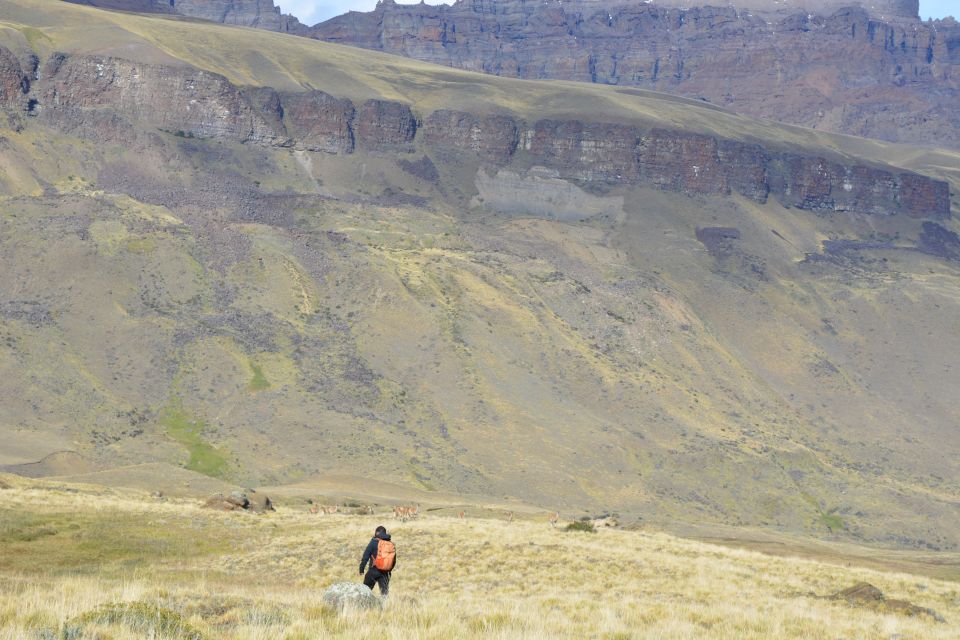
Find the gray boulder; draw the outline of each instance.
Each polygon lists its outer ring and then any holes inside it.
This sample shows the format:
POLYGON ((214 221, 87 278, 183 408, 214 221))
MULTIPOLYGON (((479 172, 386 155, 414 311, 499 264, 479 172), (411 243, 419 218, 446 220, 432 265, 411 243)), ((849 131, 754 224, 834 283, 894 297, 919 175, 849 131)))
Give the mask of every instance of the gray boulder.
POLYGON ((330 607, 342 612, 345 608, 364 609, 378 609, 382 606, 381 601, 372 591, 361 583, 347 582, 340 582, 332 585, 326 590, 323 596, 323 602, 330 607))

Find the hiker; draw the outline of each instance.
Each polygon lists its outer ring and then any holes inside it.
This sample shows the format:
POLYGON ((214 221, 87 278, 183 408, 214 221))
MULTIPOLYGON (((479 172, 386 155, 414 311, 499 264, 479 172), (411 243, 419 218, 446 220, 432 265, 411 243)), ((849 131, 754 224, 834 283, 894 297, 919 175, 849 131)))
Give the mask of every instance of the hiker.
POLYGON ((363 575, 369 560, 369 568, 363 578, 364 585, 373 590, 374 584, 379 584, 381 596, 388 595, 390 575, 395 566, 396 558, 395 546, 383 525, 376 527, 374 536, 365 549, 358 572, 363 575))

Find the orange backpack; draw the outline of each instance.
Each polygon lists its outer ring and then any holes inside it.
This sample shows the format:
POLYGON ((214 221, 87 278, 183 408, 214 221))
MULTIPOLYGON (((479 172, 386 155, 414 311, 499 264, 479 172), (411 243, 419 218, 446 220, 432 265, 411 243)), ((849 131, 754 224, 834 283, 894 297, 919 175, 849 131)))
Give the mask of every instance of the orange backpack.
POLYGON ((374 561, 374 566, 381 571, 391 571, 395 562, 395 546, 392 541, 380 539, 378 542, 377 551, 374 561))

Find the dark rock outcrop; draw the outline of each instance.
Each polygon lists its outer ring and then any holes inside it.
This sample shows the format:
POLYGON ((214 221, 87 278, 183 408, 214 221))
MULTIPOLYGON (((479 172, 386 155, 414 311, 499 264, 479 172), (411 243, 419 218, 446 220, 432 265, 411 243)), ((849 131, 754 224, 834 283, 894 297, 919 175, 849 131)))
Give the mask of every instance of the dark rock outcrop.
POLYGON ((683 134, 679 135, 675 132, 658 129, 651 132, 642 139, 640 163, 644 175, 656 185, 669 190, 700 194, 728 194, 730 190, 725 169, 720 163, 718 141, 708 136, 693 134, 683 134))
POLYGON ((589 182, 593 181, 634 183, 639 182, 641 175, 640 157, 641 133, 638 127, 627 125, 573 121, 539 120, 523 135, 521 142, 522 148, 540 164, 559 170, 564 177, 570 177, 589 182))
POLYGON ((29 79, 23 70, 20 62, 14 54, 0 45, 0 108, 14 105, 22 99, 29 89, 30 84, 29 79))
POLYGON ((372 99, 364 102, 359 108, 356 119, 355 131, 356 143, 361 149, 377 151, 407 150, 414 139, 417 128, 417 121, 408 105, 393 101, 372 99))
MULTIPOLYGON (((770 149, 754 144, 676 129, 648 128, 640 124, 544 119, 531 123, 503 114, 487 115, 441 110, 428 114, 421 128, 409 104, 371 98, 355 108, 352 102, 317 91, 283 95, 268 87, 239 89, 222 76, 186 67, 140 64, 114 58, 54 54, 27 96, 28 111, 42 122, 68 132, 100 139, 132 135, 132 127, 145 125, 182 136, 296 148, 338 154, 359 150, 380 153, 413 151, 418 144, 435 154, 470 153, 488 165, 507 166, 516 159, 519 165, 544 167, 560 178, 587 183, 645 185, 694 196, 739 194, 761 203, 771 194, 786 206, 815 211, 840 211, 937 219, 950 217, 949 185, 921 175, 880 167, 849 164, 823 157, 770 149)), ((425 179, 437 180, 436 166, 423 165, 425 179)), ((415 171, 422 167, 409 163, 404 168, 415 171)))
POLYGON ((52 124, 64 130, 97 137, 121 131, 125 122, 147 123, 159 129, 189 137, 218 138, 242 142, 281 143, 287 138, 275 121, 271 122, 242 95, 241 91, 221 75, 188 67, 142 64, 111 57, 58 55, 45 65, 44 78, 31 94, 31 113, 47 124, 52 124))
POLYGON ((312 151, 321 151, 329 153, 348 153, 354 149, 354 139, 351 125, 354 115, 354 108, 351 101, 334 97, 318 90, 304 93, 288 94, 283 95, 283 112, 288 131, 293 138, 297 147, 312 151))
POLYGON ((423 135, 428 144, 439 146, 448 146, 463 150, 468 150, 495 164, 505 164, 516 150, 518 139, 518 131, 516 122, 508 116, 500 115, 478 116, 464 112, 448 110, 437 110, 430 114, 423 122, 423 135))
POLYGON ((895 174, 887 170, 860 166, 846 166, 817 157, 802 157, 786 153, 770 162, 770 185, 783 204, 813 211, 849 211, 878 214, 904 213, 914 217, 945 217, 949 211, 949 188, 946 182, 932 181, 916 174, 902 172, 895 174))
POLYGON ((403 4, 382 0, 371 13, 350 12, 310 28, 310 37, 402 55, 434 63, 510 77, 571 80, 641 87, 703 99, 743 113, 843 133, 891 140, 960 146, 960 30, 960 24, 951 19, 932 22, 917 21, 916 0, 873 0, 866 2, 831 0, 738 0, 734 6, 693 6, 687 0, 643 2, 573 0, 538 2, 518 0, 459 0, 451 5, 403 4))
POLYGON ((558 170, 561 176, 591 182, 650 184, 666 190, 695 195, 724 195, 735 192, 762 203, 770 193, 786 206, 815 211, 845 211, 885 215, 904 214, 916 217, 949 218, 949 185, 912 173, 894 173, 888 170, 859 165, 845 165, 822 158, 770 152, 757 145, 675 130, 653 129, 646 132, 635 126, 571 121, 542 120, 521 140, 523 149, 539 164, 558 170))

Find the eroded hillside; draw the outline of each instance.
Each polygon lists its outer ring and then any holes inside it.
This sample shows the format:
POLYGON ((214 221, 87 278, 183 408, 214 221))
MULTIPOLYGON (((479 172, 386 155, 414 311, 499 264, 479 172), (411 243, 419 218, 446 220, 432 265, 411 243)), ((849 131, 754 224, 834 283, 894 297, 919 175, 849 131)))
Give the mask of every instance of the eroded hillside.
POLYGON ((957 375, 960 242, 950 208, 960 166, 954 153, 876 143, 758 122, 679 98, 589 85, 533 83, 483 76, 271 33, 18 0, 1 3, 3 91, 9 125, 3 132, 0 324, 0 435, 12 444, 0 464, 31 462, 53 451, 73 449, 102 468, 152 460, 243 483, 306 482, 330 474, 370 477, 421 489, 512 498, 565 509, 618 510, 635 518, 746 524, 910 546, 953 548, 957 543, 957 375))

